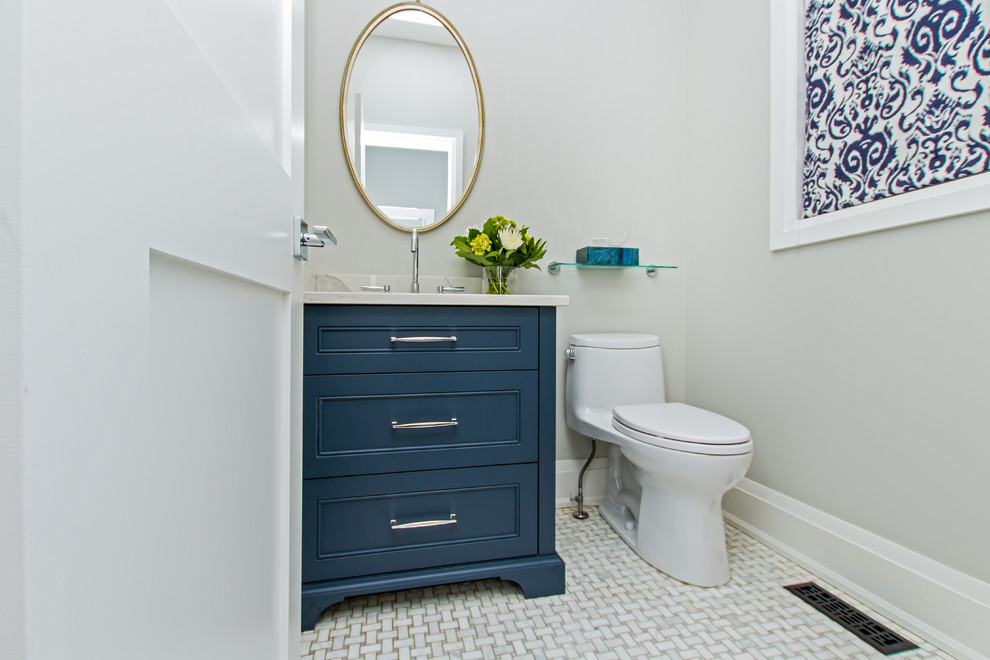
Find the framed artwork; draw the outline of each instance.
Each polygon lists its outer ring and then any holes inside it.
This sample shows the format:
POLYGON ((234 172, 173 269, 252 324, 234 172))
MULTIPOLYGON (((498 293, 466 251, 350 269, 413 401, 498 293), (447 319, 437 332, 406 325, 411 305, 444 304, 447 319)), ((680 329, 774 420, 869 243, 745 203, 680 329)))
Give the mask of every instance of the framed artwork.
POLYGON ((771 0, 771 248, 775 250, 990 209, 990 16, 990 0, 771 0))

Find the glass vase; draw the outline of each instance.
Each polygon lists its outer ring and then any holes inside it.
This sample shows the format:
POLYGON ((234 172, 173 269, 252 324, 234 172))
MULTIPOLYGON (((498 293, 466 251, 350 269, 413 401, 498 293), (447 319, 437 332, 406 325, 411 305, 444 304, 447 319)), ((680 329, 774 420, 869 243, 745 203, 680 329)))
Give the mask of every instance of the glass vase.
POLYGON ((484 266, 484 282, 483 287, 487 294, 511 294, 510 287, 515 285, 515 267, 495 265, 497 266, 484 266))

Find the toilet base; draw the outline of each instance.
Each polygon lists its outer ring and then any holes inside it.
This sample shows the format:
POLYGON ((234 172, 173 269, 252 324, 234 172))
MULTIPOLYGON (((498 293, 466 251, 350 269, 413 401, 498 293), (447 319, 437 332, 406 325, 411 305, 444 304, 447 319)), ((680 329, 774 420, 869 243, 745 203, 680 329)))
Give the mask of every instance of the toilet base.
MULTIPOLYGON (((665 574, 682 582, 701 587, 714 587, 726 584, 730 578, 723 523, 720 506, 713 518, 712 510, 698 512, 693 506, 694 514, 684 511, 676 512, 673 517, 679 518, 682 524, 673 524, 668 532, 655 522, 648 522, 644 530, 628 508, 606 499, 599 505, 602 516, 624 542, 645 561, 665 574)), ((657 506, 646 506, 654 512, 645 514, 644 520, 671 519, 671 514, 656 516, 657 506)), ((652 499, 648 493, 643 494, 648 499, 652 499)))
POLYGON ((600 507, 603 516, 620 537, 645 561, 673 578, 692 585, 710 587, 724 585, 730 578, 721 503, 724 493, 739 481, 749 466, 751 455, 727 456, 701 456, 628 443, 621 447, 613 445, 609 449, 609 477, 607 497, 600 507))

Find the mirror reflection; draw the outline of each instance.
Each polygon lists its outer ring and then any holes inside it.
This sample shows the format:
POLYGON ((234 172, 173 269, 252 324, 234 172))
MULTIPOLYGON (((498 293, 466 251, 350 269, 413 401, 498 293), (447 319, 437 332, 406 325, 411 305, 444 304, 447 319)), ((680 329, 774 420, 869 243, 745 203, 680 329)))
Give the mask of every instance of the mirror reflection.
POLYGON ((367 26, 352 50, 341 91, 341 130, 348 164, 360 192, 381 219, 401 230, 429 230, 451 217, 467 196, 477 175, 483 141, 483 104, 477 74, 465 44, 451 24, 435 10, 420 4, 403 3, 386 9, 367 26))

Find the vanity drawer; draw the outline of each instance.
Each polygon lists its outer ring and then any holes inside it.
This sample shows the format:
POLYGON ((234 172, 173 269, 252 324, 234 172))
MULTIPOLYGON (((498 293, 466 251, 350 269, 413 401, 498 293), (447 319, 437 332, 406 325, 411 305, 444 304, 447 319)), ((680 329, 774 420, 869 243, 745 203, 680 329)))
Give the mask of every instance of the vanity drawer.
POLYGON ((529 462, 538 460, 539 417, 539 379, 536 371, 495 371, 474 373, 408 373, 381 375, 304 376, 304 478, 309 478, 529 462))
POLYGON ((304 374, 380 373, 424 371, 458 371, 536 369, 538 365, 539 309, 523 307, 477 307, 328 305, 307 307, 304 326, 304 374), (430 337, 432 341, 409 341, 430 337))
POLYGON ((536 501, 537 464, 515 465, 306 480, 303 489, 303 582, 310 582, 362 575, 377 574, 535 554, 537 550, 537 508, 531 504, 536 501))

